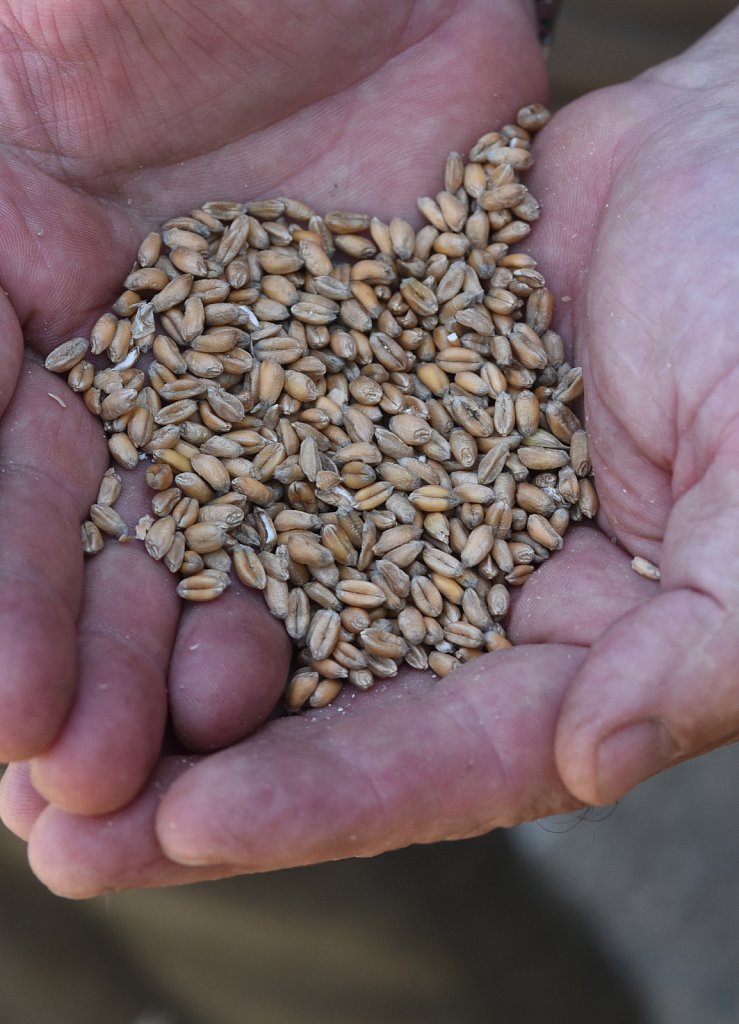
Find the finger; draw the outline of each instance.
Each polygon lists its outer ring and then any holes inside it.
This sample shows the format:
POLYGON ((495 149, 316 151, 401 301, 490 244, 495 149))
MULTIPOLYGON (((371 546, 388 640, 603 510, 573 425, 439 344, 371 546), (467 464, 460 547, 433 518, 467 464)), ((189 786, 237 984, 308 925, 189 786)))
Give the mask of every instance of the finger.
POLYGON ((731 741, 739 735, 739 554, 734 543, 724 544, 725 538, 736 538, 737 507, 735 456, 725 449, 697 484, 676 503, 665 537, 662 564, 662 593, 615 623, 594 646, 566 699, 557 736, 557 760, 563 779, 577 797, 591 803, 609 803, 648 776, 669 765, 731 741))
POLYGON ((267 870, 351 856, 366 856, 406 845, 472 835, 540 815, 571 809, 576 804, 558 780, 553 761, 553 734, 562 695, 582 656, 578 648, 533 646, 504 651, 474 662, 443 680, 415 672, 361 695, 346 692, 331 709, 272 722, 241 745, 213 755, 177 781, 163 800, 157 814, 157 832, 164 853, 182 864, 231 864, 245 871, 267 870))
POLYGON ((170 704, 172 721, 179 737, 188 750, 218 749, 242 739, 263 723, 274 708, 285 685, 291 654, 291 645, 281 622, 270 615, 260 593, 235 585, 220 598, 211 604, 186 608, 178 632, 170 670, 170 704))
POLYGON ((626 616, 608 631, 592 651, 565 706, 557 738, 557 761, 563 778, 575 796, 592 804, 608 804, 624 795, 633 786, 671 764, 736 739, 739 734, 739 682, 735 668, 739 654, 737 617, 727 617, 713 599, 705 595, 685 590, 662 595, 626 616))
POLYGON ((176 777, 191 768, 192 760, 173 756, 162 761, 146 790, 125 809, 112 816, 81 817, 50 806, 40 814, 31 831, 28 850, 30 865, 39 879, 58 895, 70 898, 81 899, 120 889, 182 884, 233 875, 238 872, 229 866, 200 868, 183 867, 168 860, 161 850, 154 829, 156 809, 162 794, 176 777))
POLYGON ((20 838, 27 841, 34 823, 48 804, 33 787, 30 776, 30 766, 28 762, 18 762, 7 766, 0 780, 0 819, 8 829, 20 838))
POLYGON ((631 556, 595 528, 582 525, 571 529, 566 536, 564 548, 541 565, 520 590, 514 592, 508 634, 513 643, 565 643, 589 647, 613 623, 633 608, 654 596, 657 589, 654 583, 637 574, 631 567, 631 556))
POLYGON ((64 407, 49 396, 60 392, 56 378, 29 360, 24 365, 22 380, 0 425, 0 560, 0 650, 4 651, 0 671, 0 759, 22 760, 48 747, 60 729, 70 703, 76 679, 76 618, 81 599, 83 561, 78 528, 93 497, 107 457, 98 428, 78 402, 67 400, 64 407))
MULTIPOLYGON (((145 783, 159 753, 167 714, 167 670, 180 609, 173 577, 162 564, 151 560, 138 540, 122 543, 112 540, 86 565, 84 602, 79 621, 78 683, 73 706, 56 742, 31 762, 34 785, 51 802, 74 813, 97 815, 127 804, 145 783)), ((126 475, 122 497, 116 505, 132 534, 145 501, 141 475, 126 475)))

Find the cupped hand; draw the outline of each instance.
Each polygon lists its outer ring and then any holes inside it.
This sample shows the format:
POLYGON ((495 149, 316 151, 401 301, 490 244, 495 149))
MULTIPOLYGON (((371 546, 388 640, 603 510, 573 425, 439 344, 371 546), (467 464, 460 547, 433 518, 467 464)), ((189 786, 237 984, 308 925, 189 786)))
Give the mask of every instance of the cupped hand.
POLYGON ((650 599, 618 619, 594 642, 564 701, 557 728, 555 751, 560 777, 572 794, 591 804, 614 801, 642 779, 668 766, 739 738, 739 424, 736 265, 739 248, 739 206, 735 190, 739 13, 739 8, 686 54, 619 88, 588 97, 563 112, 542 144, 539 192, 551 211, 539 240, 555 288, 574 297, 567 329, 577 340, 586 376, 587 420, 602 510, 601 529, 627 551, 660 564, 661 582, 650 599), (580 258, 559 262, 555 253, 571 246, 580 258), (569 209, 567 194, 588 196, 569 209))
MULTIPOLYGON (((108 457, 100 425, 41 363, 48 351, 69 337, 85 333, 116 297, 144 233, 207 199, 285 194, 308 198, 321 210, 338 206, 414 216, 416 194, 437 187, 440 160, 453 144, 468 145, 479 131, 480 107, 508 114, 524 101, 526 88, 544 89, 532 11, 515 1, 365 5, 351 0, 295 5, 242 3, 71 2, 62 6, 40 2, 6 5, 0 19, 0 129, 4 143, 0 169, 0 257, 3 372, 0 380, 2 503, 0 618, 0 757, 8 761, 29 760, 36 791, 68 812, 101 813, 126 804, 141 787, 159 756, 169 694, 172 719, 191 747, 214 747, 246 735, 268 716, 284 684, 290 648, 282 630, 259 603, 234 590, 213 606, 181 609, 167 570, 148 559, 139 543, 111 544, 84 569, 78 534, 108 457), (524 43, 516 55, 507 43, 518 38, 524 43)), ((128 480, 118 507, 131 529, 145 507, 144 489, 128 480)))
POLYGON ((459 837, 587 803, 608 802, 658 768, 732 740, 739 731, 739 689, 736 684, 739 477, 733 429, 737 364, 732 259, 739 242, 739 221, 730 188, 735 161, 737 43, 739 19, 736 14, 682 58, 623 86, 587 97, 558 114, 538 140, 538 164, 530 184, 546 210, 530 245, 556 294, 571 298, 560 310, 562 332, 572 337, 586 373, 586 415, 602 509, 597 528, 573 529, 562 552, 546 563, 523 589, 512 616, 511 635, 521 646, 479 660, 439 682, 413 674, 365 694, 346 694, 328 710, 269 723, 253 737, 193 764, 177 760, 162 763, 146 792, 116 816, 85 819, 44 803, 25 766, 12 770, 3 785, 6 821, 30 839, 32 864, 48 885, 74 896, 129 885, 163 884, 354 855, 367 855, 410 843, 459 837), (636 553, 661 565, 661 585, 644 580, 629 568, 636 553))

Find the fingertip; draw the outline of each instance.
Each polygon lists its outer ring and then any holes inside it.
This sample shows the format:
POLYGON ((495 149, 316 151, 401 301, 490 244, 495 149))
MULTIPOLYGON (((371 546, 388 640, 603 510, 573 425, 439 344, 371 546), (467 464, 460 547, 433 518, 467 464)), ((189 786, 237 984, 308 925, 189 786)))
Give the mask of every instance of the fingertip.
POLYGON ((174 863, 163 853, 154 828, 156 809, 172 780, 192 766, 192 758, 173 757, 162 760, 149 785, 129 806, 114 814, 84 817, 68 813, 56 807, 48 807, 42 812, 32 830, 29 840, 29 863, 36 876, 54 894, 64 898, 79 900, 128 889, 184 884, 233 875, 236 869, 228 866, 187 867, 174 863))
POLYGON ((108 833, 112 836, 113 819, 79 817, 52 806, 47 806, 37 819, 28 839, 28 862, 34 874, 55 896, 73 900, 89 899, 116 888, 113 879, 119 866, 119 853, 111 849, 106 838, 108 833))
MULTIPOLYGON (((104 725, 94 737, 77 737, 75 728, 65 731, 60 741, 43 754, 31 759, 30 772, 33 786, 48 802, 69 813, 90 816, 112 813, 126 806, 145 786, 159 751, 165 722, 165 708, 155 709, 146 701, 141 715, 132 721, 120 722, 120 732, 112 723, 104 725), (130 741, 135 734, 135 742, 130 741)), ((133 716, 137 709, 130 709, 133 716)))
POLYGON ((111 543, 87 566, 83 608, 72 634, 78 646, 75 699, 62 729, 53 744, 32 759, 32 777, 37 788, 53 804, 71 813, 90 815, 108 813, 126 805, 143 788, 160 753, 167 715, 167 666, 179 608, 169 573, 147 556, 140 545, 111 543))
POLYGON ((563 703, 555 738, 555 758, 561 778, 572 794, 590 804, 610 803, 661 769, 725 743, 739 734, 739 701, 735 667, 739 654, 739 635, 722 610, 708 595, 685 589, 664 592, 618 619, 590 650, 563 703))
MULTIPOLYGON (((78 858, 71 858, 66 861, 63 872, 63 877, 58 877, 59 873, 50 865, 51 857, 51 846, 56 844, 49 842, 48 830, 45 826, 44 814, 41 814, 28 839, 28 861, 33 874, 52 894, 61 898, 81 900, 98 894, 96 890, 91 886, 85 870, 80 868, 78 858)), ((47 808, 47 812, 53 819, 55 808, 47 808)))
POLYGON ((111 638, 104 635, 86 641, 86 658, 97 666, 95 674, 89 669, 86 684, 79 689, 74 707, 60 736, 50 748, 31 760, 31 778, 34 786, 49 802, 71 814, 96 815, 110 813, 128 804, 145 785, 159 754, 166 722, 166 689, 164 679, 157 665, 152 663, 145 650, 112 645, 111 638), (111 650, 117 655, 110 659, 111 650))
POLYGON ((240 592, 235 588, 210 605, 188 608, 181 621, 171 663, 169 686, 172 722, 179 738, 187 749, 202 752, 224 748, 243 739, 264 723, 277 704, 286 682, 292 649, 282 623, 270 614, 259 593, 251 591, 240 592))

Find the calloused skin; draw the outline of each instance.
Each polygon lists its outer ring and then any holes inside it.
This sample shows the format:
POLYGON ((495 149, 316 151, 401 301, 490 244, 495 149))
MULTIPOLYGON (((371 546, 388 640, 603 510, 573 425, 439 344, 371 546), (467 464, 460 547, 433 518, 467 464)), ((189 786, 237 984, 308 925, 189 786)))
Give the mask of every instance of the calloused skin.
MULTIPOLYGON (((736 739, 739 732, 739 467, 735 263, 739 234, 735 192, 739 11, 679 59, 624 85, 589 95, 557 114, 537 140, 537 165, 528 182, 545 210, 525 248, 534 253, 560 303, 557 324, 586 373, 586 415, 601 504, 597 525, 578 527, 518 595, 509 628, 517 647, 478 660, 441 681, 413 672, 364 694, 346 693, 329 709, 264 723, 281 691, 290 652, 284 634, 257 599, 237 587, 211 606, 180 609, 169 574, 134 545, 110 545, 83 570, 76 535, 107 459, 98 425, 39 361, 52 346, 87 329, 115 293, 144 231, 212 196, 305 195, 320 210, 339 206, 414 217, 415 196, 438 192, 440 161, 545 92, 545 74, 528 5, 512 0, 384 4, 335 3, 249 4, 70 3, 61 10, 47 2, 9 4, 0 19, 3 154, 0 193, 4 418, 0 423, 3 588, 0 592, 0 756, 14 763, 3 777, 0 801, 5 824, 28 841, 31 865, 41 880, 60 895, 83 897, 110 889, 177 883, 378 852, 412 843, 462 837, 587 804, 611 802, 651 773, 736 739), (177 734, 190 756, 161 754, 167 708, 177 734), (661 564, 660 586, 630 571, 634 553, 661 564)), ((144 503, 137 487, 120 506, 133 519, 144 503)))

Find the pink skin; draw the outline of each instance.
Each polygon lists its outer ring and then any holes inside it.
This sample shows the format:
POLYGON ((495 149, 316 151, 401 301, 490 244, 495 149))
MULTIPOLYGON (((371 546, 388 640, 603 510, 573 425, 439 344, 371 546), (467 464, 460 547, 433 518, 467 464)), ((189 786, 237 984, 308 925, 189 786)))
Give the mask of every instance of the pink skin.
MULTIPOLYGON (((510 628, 516 640, 527 631, 534 608, 561 609, 562 592, 570 594, 570 616, 560 622, 556 611, 549 616, 562 642, 551 643, 548 636, 531 636, 532 643, 486 658, 439 682, 413 672, 364 694, 346 692, 336 704, 321 711, 271 722, 249 740, 207 757, 182 775, 169 791, 158 774, 137 799, 118 814, 87 818, 67 813, 40 800, 23 765, 13 766, 0 785, 0 810, 7 825, 28 841, 34 871, 56 892, 77 899, 110 889, 172 884, 356 855, 368 855, 412 843, 473 835, 495 827, 580 806, 559 780, 552 756, 560 702, 590 643, 623 611, 648 600, 654 586, 628 570, 628 557, 593 528, 576 531, 558 567, 553 559, 521 593, 510 628), (573 586, 582 574, 597 582, 586 595, 573 586)), ((161 771, 171 764, 186 768, 180 758, 164 758, 161 771)))
MULTIPOLYGON (((94 429, 72 401, 64 412, 45 395, 61 385, 38 371, 22 378, 2 426, 6 548, 15 586, 0 598, 3 709, 0 747, 7 758, 32 760, 3 779, 0 805, 6 824, 28 840, 32 866, 44 883, 64 895, 85 896, 108 889, 165 884, 376 852, 410 843, 458 837, 588 803, 608 802, 657 769, 730 741, 739 734, 738 460, 735 436, 736 320, 732 255, 739 246, 739 220, 733 207, 736 146, 739 12, 685 55, 626 85, 587 97, 558 114, 541 136, 531 190, 544 202, 544 215, 529 243, 556 295, 570 295, 559 320, 586 372, 586 413, 602 506, 597 526, 578 530, 517 597, 510 630, 519 647, 481 660, 439 683, 414 673, 367 694, 345 694, 332 709, 272 722, 240 743, 264 719, 282 684, 286 651, 280 627, 266 617, 244 637, 227 628, 235 615, 252 622, 255 608, 189 609, 179 625, 162 576, 129 546, 105 553, 143 583, 92 601, 110 571, 102 560, 82 593, 81 563, 72 556, 77 517, 91 499, 104 456, 92 447, 94 429), (192 766, 166 761, 136 798, 158 751, 170 646, 170 715, 191 749, 219 749, 192 766), (111 625, 138 638, 133 649, 111 635, 112 659, 149 656, 130 690, 96 691, 111 662, 86 638, 110 635, 111 625), (650 583, 628 569, 633 553, 661 563, 662 584, 650 583), (51 406, 29 440, 13 428, 26 408, 51 406), (209 661, 202 646, 221 629, 235 646, 209 661), (255 665, 248 702, 233 665, 255 665), (75 618, 83 631, 77 654, 68 633, 75 618), (201 705, 207 671, 208 715, 201 705), (78 458, 86 436, 90 458, 78 458)), ((105 90, 85 99, 84 64, 75 63, 74 87, 51 94, 66 104, 59 138, 38 133, 15 91, 6 132, 25 151, 11 155, 0 193, 3 228, 16 244, 3 246, 3 282, 29 342, 40 352, 88 325, 123 272, 142 229, 212 193, 204 151, 215 147, 221 195, 302 193, 322 209, 337 205, 412 215, 414 196, 437 191, 439 153, 467 146, 479 132, 543 93, 542 69, 526 4, 500 2, 435 6, 388 5, 388 15, 356 28, 367 5, 340 5, 351 32, 328 19, 312 46, 293 48, 287 67, 272 57, 279 26, 243 20, 255 62, 231 61, 221 87, 222 119, 214 119, 208 96, 179 103, 202 77, 178 73, 189 61, 158 63, 162 89, 140 92, 153 73, 131 75, 136 101, 120 107, 124 78, 109 77, 119 113, 100 160, 92 161, 89 119, 69 116, 75 103, 99 116, 105 90), (181 150, 161 128, 162 109, 179 115, 181 150), (74 293, 88 294, 91 281, 101 282, 82 325, 74 293), (334 54, 338 37, 351 54, 328 65, 316 60, 315 46, 334 54), (49 202, 54 209, 43 245, 34 234, 49 202), (100 278, 100 254, 115 251, 108 281, 100 278), (62 176, 100 199, 68 190, 62 176), (160 168, 140 169, 140 151, 160 168)), ((7 306, 1 307, 11 366, 20 358, 20 335, 7 306)), ((63 35, 84 5, 78 2, 56 25, 63 35)), ((54 48, 47 12, 46 32, 28 32, 54 48)), ((86 40, 101 23, 87 16, 86 40)))
MULTIPOLYGON (((279 3, 208 6, 77 2, 68 5, 20 4, 0 14, 0 129, 7 141, 0 180, 0 274, 10 302, 0 301, 4 354, 2 425, 4 587, 0 595, 0 700, 0 758, 33 758, 33 783, 53 803, 76 813, 104 813, 133 798, 158 755, 168 682, 172 719, 189 746, 208 750, 245 737, 265 719, 282 690, 289 652, 282 628, 252 602, 238 606, 230 597, 218 608, 188 608, 182 619, 166 570, 150 563, 138 545, 110 546, 84 577, 77 532, 107 458, 98 426, 58 379, 38 368, 38 358, 64 339, 85 332, 117 293, 144 231, 208 198, 273 193, 308 195, 322 210, 337 205, 413 215, 416 191, 435 187, 440 152, 451 137, 470 145, 480 117, 465 99, 471 68, 453 59, 466 39, 470 61, 501 51, 494 76, 479 83, 478 96, 511 113, 519 103, 517 59, 495 40, 499 29, 518 37, 531 26, 531 16, 510 0, 492 5, 480 0, 462 5, 392 3, 379 19, 376 8, 347 1, 304 3, 298 15, 279 3), (415 118, 412 138, 406 113, 420 107, 435 111, 432 119, 415 118), (21 373, 22 336, 28 342, 27 369, 21 373), (214 696, 206 719, 200 708, 205 694, 214 696), (48 391, 65 396, 66 410, 49 398, 48 391)), ((529 77, 543 90, 542 62, 534 51, 529 77)))

